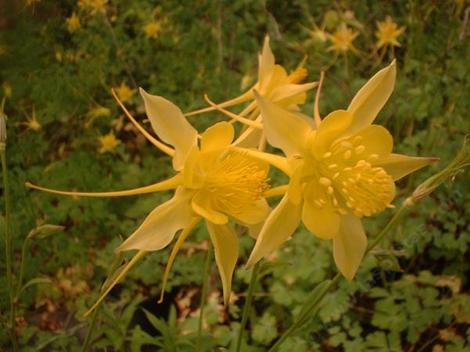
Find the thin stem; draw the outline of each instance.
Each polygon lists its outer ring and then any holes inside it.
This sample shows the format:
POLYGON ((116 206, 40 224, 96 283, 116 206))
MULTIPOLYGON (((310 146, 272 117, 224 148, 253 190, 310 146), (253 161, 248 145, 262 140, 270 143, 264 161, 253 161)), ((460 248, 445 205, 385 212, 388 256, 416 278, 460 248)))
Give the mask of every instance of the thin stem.
POLYGON ((8 177, 8 171, 6 157, 6 146, 4 142, 0 146, 0 151, 2 168, 3 182, 4 204, 5 213, 4 218, 5 255, 6 259, 6 275, 8 284, 10 299, 10 330, 13 352, 18 350, 16 335, 16 303, 12 271, 12 241, 10 227, 10 212, 11 208, 10 199, 10 195, 8 177))
POLYGON ((16 297, 17 301, 19 299, 19 295, 23 284, 24 272, 25 261, 26 255, 26 251, 29 243, 29 239, 27 236, 23 242, 21 254, 21 258, 20 267, 19 277, 17 285, 16 297))
POLYGON ((91 344, 92 337, 98 314, 100 307, 97 307, 93 312, 91 320, 87 333, 84 343, 82 346, 81 352, 87 352, 89 348, 90 342, 91 344))
POLYGON ((257 279, 257 274, 258 276, 260 262, 257 262, 253 267, 251 275, 250 281, 244 306, 243 308, 242 317, 238 334, 236 348, 236 352, 241 352, 241 346, 243 338, 243 335, 251 308, 253 296, 254 287, 256 283, 257 279))
POLYGON ((200 303, 200 311, 198 324, 197 347, 198 345, 197 351, 202 351, 201 346, 202 348, 202 334, 203 324, 204 312, 206 301, 208 288, 209 274, 211 266, 212 253, 212 249, 209 243, 205 258, 203 273, 202 283, 202 287, 200 303))

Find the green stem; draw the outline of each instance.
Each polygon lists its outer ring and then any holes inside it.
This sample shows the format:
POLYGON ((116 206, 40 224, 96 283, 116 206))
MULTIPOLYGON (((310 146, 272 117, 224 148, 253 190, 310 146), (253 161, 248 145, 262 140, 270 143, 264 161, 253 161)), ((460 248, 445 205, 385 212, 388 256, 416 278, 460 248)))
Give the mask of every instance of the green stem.
POLYGON ((4 204, 5 209, 4 222, 5 251, 6 261, 6 275, 8 284, 10 299, 10 330, 13 352, 18 350, 16 335, 16 302, 12 271, 12 241, 10 229, 10 212, 11 208, 10 199, 10 194, 8 178, 8 171, 6 157, 6 146, 4 142, 0 146, 0 151, 2 168, 3 182, 4 204))
POLYGON ((93 312, 91 320, 84 343, 82 346, 81 352, 87 352, 89 348, 90 342, 91 344, 92 337, 98 314, 100 307, 97 307, 93 312))
POLYGON ((202 333, 203 325, 204 311, 206 302, 208 287, 209 276, 210 266, 212 256, 212 252, 210 244, 209 244, 205 258, 203 273, 202 283, 202 287, 200 303, 200 311, 198 324, 197 347, 198 345, 197 351, 202 351, 201 346, 202 348, 202 333))
MULTIPOLYGON (((273 352, 289 337, 298 329, 308 322, 311 318, 315 316, 324 297, 342 278, 341 274, 337 273, 333 279, 321 292, 317 297, 316 295, 314 302, 305 302, 305 306, 309 305, 310 307, 304 310, 294 324, 291 325, 268 351, 269 352, 273 352)), ((393 228, 405 213, 408 207, 404 205, 402 205, 379 234, 375 237, 366 250, 366 254, 371 252, 383 239, 388 232, 393 228)))
POLYGON ((19 295, 22 288, 24 275, 24 268, 25 264, 26 252, 29 242, 29 238, 25 238, 23 242, 21 254, 21 258, 20 267, 19 277, 17 285, 16 297, 17 301, 19 299, 19 295))
POLYGON ((259 270, 259 261, 253 267, 251 275, 250 281, 244 306, 243 308, 242 317, 238 334, 237 342, 236 347, 236 352, 241 352, 241 346, 243 338, 243 334, 247 323, 251 308, 253 296, 254 286, 255 286, 259 270))

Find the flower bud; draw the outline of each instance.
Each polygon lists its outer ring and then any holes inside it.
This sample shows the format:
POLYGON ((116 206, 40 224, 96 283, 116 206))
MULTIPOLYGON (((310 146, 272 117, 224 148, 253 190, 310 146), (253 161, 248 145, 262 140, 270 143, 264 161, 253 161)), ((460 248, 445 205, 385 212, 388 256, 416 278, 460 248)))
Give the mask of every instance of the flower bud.
POLYGON ((53 234, 63 231, 66 227, 59 225, 48 224, 44 224, 37 227, 30 231, 30 232, 27 237, 27 239, 42 239, 47 237, 53 234))

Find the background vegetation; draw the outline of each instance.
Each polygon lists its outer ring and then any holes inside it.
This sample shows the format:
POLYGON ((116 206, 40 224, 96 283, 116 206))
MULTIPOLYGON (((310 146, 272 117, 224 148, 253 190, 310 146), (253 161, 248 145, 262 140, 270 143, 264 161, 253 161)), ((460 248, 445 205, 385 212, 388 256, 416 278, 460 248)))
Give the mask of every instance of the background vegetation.
MULTIPOLYGON (((398 78, 394 94, 378 118, 394 135, 397 152, 439 157, 442 162, 398 183, 400 196, 406 195, 421 181, 447 163, 456 153, 469 129, 470 88, 468 31, 469 3, 463 0, 431 1, 291 1, 199 0, 194 2, 137 0, 31 0, 1 2, 0 35, 0 96, 6 97, 5 111, 8 116, 7 156, 12 193, 12 229, 17 273, 22 242, 31 230, 44 223, 64 225, 65 229, 47 237, 30 240, 25 263, 25 281, 45 277, 41 284, 28 286, 21 295, 16 320, 21 351, 79 351, 88 329, 82 313, 93 303, 115 257, 113 250, 167 194, 159 194, 109 200, 62 197, 27 190, 23 184, 27 180, 54 188, 98 191, 136 187, 166 178, 171 172, 169 160, 146 142, 126 120, 109 93, 113 86, 133 114, 144 120, 143 104, 136 90, 138 86, 172 100, 187 111, 203 106, 204 92, 217 102, 237 94, 256 80, 257 54, 268 32, 277 61, 293 70, 306 55, 309 80, 317 80, 320 70, 327 70, 321 105, 322 116, 333 109, 346 107, 357 88, 395 56, 398 61, 398 78), (405 31, 398 37, 401 47, 376 49, 376 22, 389 17, 405 31), (341 53, 331 49, 331 34, 345 25, 357 34, 352 47, 341 53)), ((470 183, 466 172, 419 204, 373 255, 366 258, 354 283, 341 282, 339 290, 328 295, 317 317, 282 346, 282 351, 469 351, 470 330, 469 261, 470 230, 470 183)), ((148 255, 111 294, 99 312, 92 342, 94 350, 137 351, 142 350, 193 351, 195 340, 203 265, 208 237, 201 228, 184 247, 173 268, 164 305, 155 304, 169 250, 148 255)), ((248 344, 242 351, 264 351, 286 329, 315 285, 336 273, 329 242, 321 242, 300 228, 292 240, 263 264, 249 323, 248 344)), ((235 275, 232 304, 224 310, 216 269, 211 270, 204 328, 204 350, 228 350, 237 330, 249 273, 243 266, 254 241, 243 238, 240 263, 235 275)), ((366 222, 369 237, 374 237, 391 215, 391 210, 366 222)), ((5 325, 9 302, 6 280, 2 273, 0 280, 0 309, 5 325)), ((191 119, 200 130, 222 116, 211 114, 191 119)), ((1 328, 0 339, 1 348, 9 350, 8 330, 1 328)), ((312 112, 311 95, 305 111, 312 112)), ((3 259, 0 270, 5 272, 3 259)))

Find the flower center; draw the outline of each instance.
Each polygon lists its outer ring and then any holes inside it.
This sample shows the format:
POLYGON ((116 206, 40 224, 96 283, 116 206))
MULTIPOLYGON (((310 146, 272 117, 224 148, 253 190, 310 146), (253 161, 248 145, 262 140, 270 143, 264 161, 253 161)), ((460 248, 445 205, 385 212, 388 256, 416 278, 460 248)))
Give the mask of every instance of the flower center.
POLYGON ((355 136, 335 142, 330 148, 320 159, 308 160, 304 173, 306 198, 312 201, 314 205, 320 208, 327 206, 331 207, 339 213, 344 215, 351 211, 357 217, 368 216, 382 211, 389 206, 395 195, 395 187, 393 179, 380 167, 373 166, 373 162, 377 159, 378 155, 368 153, 362 142, 362 136, 355 136))
POLYGON ((213 205, 218 211, 225 213, 236 214, 240 212, 245 208, 263 197, 263 193, 269 188, 267 173, 268 168, 262 163, 240 152, 231 150, 224 152, 216 158, 216 160, 207 167, 203 188, 207 191, 213 205))

